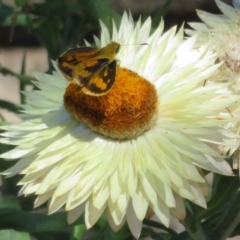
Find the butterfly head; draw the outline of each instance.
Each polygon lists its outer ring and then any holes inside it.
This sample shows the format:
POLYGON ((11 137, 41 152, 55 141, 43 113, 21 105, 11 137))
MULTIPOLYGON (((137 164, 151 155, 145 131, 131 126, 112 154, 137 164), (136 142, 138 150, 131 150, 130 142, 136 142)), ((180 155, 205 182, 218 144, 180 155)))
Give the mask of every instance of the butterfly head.
POLYGON ((121 45, 119 43, 115 42, 111 42, 111 43, 107 45, 108 49, 112 49, 113 54, 117 54, 119 52, 120 48, 121 45))

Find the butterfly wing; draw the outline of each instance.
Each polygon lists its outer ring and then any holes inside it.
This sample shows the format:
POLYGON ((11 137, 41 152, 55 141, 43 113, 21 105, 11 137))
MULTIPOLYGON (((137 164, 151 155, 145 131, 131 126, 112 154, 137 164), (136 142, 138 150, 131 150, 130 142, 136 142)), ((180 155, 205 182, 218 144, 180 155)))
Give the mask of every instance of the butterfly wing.
POLYGON ((82 62, 92 58, 98 54, 99 51, 100 50, 92 47, 82 47, 78 48, 70 49, 63 53, 57 60, 57 65, 60 70, 63 74, 68 80, 72 80, 73 73, 73 69, 79 64, 82 62))
POLYGON ((57 59, 57 63, 58 67, 65 77, 70 81, 75 80, 78 84, 78 85, 83 87, 82 89, 85 94, 97 96, 106 94, 111 88, 115 81, 116 67, 116 61, 109 58, 104 57, 98 53, 102 50, 90 47, 80 47, 82 48, 69 49, 64 53, 57 59))
POLYGON ((89 59, 80 63, 73 69, 72 74, 72 78, 77 82, 79 86, 83 86, 87 84, 90 80, 92 78, 95 76, 96 76, 105 68, 109 65, 108 59, 96 59, 98 60, 93 59, 89 59))
POLYGON ((109 64, 108 64, 92 74, 83 86, 82 90, 85 94, 95 96, 100 96, 106 94, 112 87, 115 81, 116 69, 116 61, 113 61, 109 64))

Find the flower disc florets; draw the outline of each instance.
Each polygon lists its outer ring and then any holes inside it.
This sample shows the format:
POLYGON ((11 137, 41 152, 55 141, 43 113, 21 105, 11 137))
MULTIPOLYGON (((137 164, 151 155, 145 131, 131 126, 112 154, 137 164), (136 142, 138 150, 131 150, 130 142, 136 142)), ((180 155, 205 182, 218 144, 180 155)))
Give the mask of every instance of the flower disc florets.
POLYGON ((153 126, 157 116, 158 99, 156 90, 153 84, 141 77, 136 73, 124 68, 118 67, 116 77, 115 83, 111 90, 105 95, 97 97, 84 94, 79 86, 73 81, 67 88, 64 97, 64 104, 67 110, 80 121, 84 123, 93 130, 102 135, 113 139, 122 140, 131 139, 139 136, 149 129, 153 126))

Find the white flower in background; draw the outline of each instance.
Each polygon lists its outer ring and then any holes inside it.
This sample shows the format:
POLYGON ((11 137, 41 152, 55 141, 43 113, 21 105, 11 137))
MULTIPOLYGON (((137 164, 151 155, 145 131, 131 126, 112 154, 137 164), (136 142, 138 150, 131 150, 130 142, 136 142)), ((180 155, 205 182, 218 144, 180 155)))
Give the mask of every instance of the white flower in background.
POLYGON ((232 71, 240 73, 240 48, 239 44, 240 38, 240 26, 239 28, 240 20, 240 0, 233 1, 234 7, 228 5, 224 3, 219 0, 215 0, 217 5, 223 14, 218 15, 198 10, 197 9, 197 13, 199 17, 204 23, 188 23, 194 30, 185 30, 190 35, 198 35, 198 41, 205 44, 209 42, 211 49, 215 51, 220 60, 224 60, 227 68, 232 71))
MULTIPOLYGON (((223 14, 218 15, 198 10, 197 9, 197 14, 204 23, 188 23, 194 30, 188 29, 184 31, 191 36, 197 35, 199 44, 209 44, 210 48, 218 57, 218 61, 222 61, 222 64, 216 74, 217 77, 210 79, 216 81, 228 82, 230 84, 228 88, 231 93, 239 95, 240 93, 240 23, 240 0, 233 0, 233 7, 226 4, 218 0, 215 1, 217 5, 223 14)), ((229 108, 229 113, 237 120, 231 124, 227 124, 226 128, 230 130, 228 131, 238 135, 239 135, 240 131, 240 110, 238 103, 229 108)), ((239 147, 240 143, 239 139, 236 139, 236 143, 230 150, 230 154, 231 154, 239 147)), ((236 164, 234 168, 238 168, 239 163, 236 163, 240 160, 238 150, 235 154, 235 158, 236 164)), ((230 148, 226 148, 227 152, 230 148)))
POLYGON ((101 23, 101 38, 96 40, 96 46, 102 47, 113 41, 123 44, 147 42, 148 46, 133 45, 122 46, 118 55, 119 63, 116 76, 116 81, 110 92, 100 97, 85 95, 74 82, 69 83, 58 71, 51 75, 36 73, 40 90, 25 93, 29 100, 24 109, 21 123, 2 127, 6 131, 2 135, 1 143, 16 145, 16 148, 0 156, 9 160, 20 159, 14 166, 3 173, 9 177, 19 173, 25 175, 19 184, 23 186, 20 194, 28 195, 33 193, 38 195, 35 204, 35 208, 48 200, 50 214, 55 212, 64 205, 68 215, 68 221, 73 222, 85 211, 85 225, 89 228, 93 226, 104 211, 107 211, 108 221, 113 230, 118 231, 126 220, 135 238, 140 236, 142 222, 148 210, 152 211, 164 225, 169 226, 170 214, 182 220, 186 214, 183 199, 187 199, 201 206, 206 207, 203 190, 207 185, 201 173, 201 169, 231 176, 231 168, 225 161, 218 147, 229 139, 227 131, 221 126, 231 121, 227 109, 239 99, 233 95, 229 94, 226 83, 213 83, 205 85, 206 80, 215 73, 220 64, 215 64, 216 56, 207 52, 206 46, 194 50, 195 37, 183 42, 183 28, 176 34, 174 28, 163 34, 163 21, 151 36, 151 21, 150 17, 142 25, 139 20, 135 26, 132 17, 124 13, 119 30, 113 25, 113 33, 111 37, 105 25, 101 23))

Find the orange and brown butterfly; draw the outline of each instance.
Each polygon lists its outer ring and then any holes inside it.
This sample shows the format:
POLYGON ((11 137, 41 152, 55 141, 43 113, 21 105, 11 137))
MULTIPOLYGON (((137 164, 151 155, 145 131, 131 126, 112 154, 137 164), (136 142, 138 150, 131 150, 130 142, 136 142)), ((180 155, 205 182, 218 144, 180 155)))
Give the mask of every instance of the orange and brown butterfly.
POLYGON ((85 94, 95 96, 100 96, 106 94, 112 87, 115 81, 116 69, 117 62, 115 58, 120 49, 120 44, 116 42, 111 42, 106 46, 102 48, 85 47, 81 47, 68 50, 61 55, 57 60, 58 67, 64 76, 70 81, 76 81, 78 85, 82 87, 82 90, 85 94))

